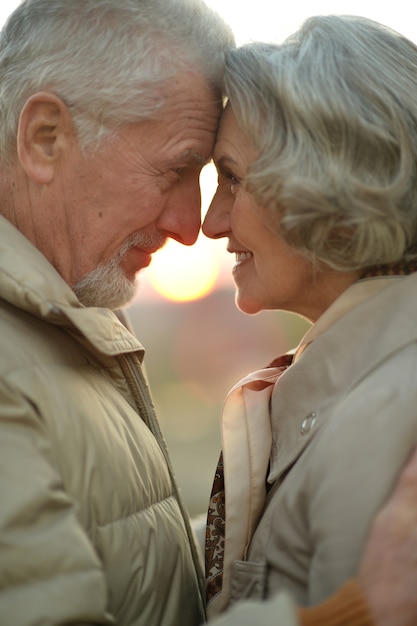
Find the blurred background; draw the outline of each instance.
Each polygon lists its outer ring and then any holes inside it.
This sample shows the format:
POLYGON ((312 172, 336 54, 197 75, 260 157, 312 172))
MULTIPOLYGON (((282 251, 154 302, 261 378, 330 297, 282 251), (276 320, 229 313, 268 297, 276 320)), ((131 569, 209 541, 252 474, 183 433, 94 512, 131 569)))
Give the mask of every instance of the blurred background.
MULTIPOLYGON (((156 254, 150 268, 140 275, 137 295, 128 310, 134 330, 146 349, 146 367, 155 403, 180 486, 191 515, 205 511, 220 447, 219 424, 223 400, 229 388, 248 372, 261 368, 278 355, 295 346, 309 326, 305 320, 285 312, 264 312, 255 316, 244 315, 235 308, 231 268, 235 259, 226 253, 226 241, 209 241, 201 236, 195 246, 187 248, 170 241, 164 249, 156 254)), ((417 27, 413 3, 408 0, 398 0, 394 3, 384 3, 371 0, 299 0, 293 3, 280 3, 275 0, 257 0, 251 3, 243 3, 239 0, 205 0, 208 4, 224 16, 234 29, 238 44, 257 39, 280 41, 295 30, 304 19, 310 15, 334 13, 363 15, 384 23, 417 42, 417 27)), ((202 171, 202 213, 206 211, 216 186, 216 176, 212 164, 202 171)), ((19 4, 18 0, 0 0, 0 25, 6 20, 9 13, 19 4)))

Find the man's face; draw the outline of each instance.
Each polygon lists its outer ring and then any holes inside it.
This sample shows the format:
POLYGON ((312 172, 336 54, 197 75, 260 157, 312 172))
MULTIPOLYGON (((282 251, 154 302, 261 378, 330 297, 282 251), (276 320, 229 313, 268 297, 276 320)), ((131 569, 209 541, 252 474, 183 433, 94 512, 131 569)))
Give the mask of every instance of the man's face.
POLYGON ((54 238, 43 243, 48 249, 42 251, 76 292, 84 304, 116 308, 126 303, 134 293, 135 274, 151 262, 151 255, 171 237, 186 245, 194 244, 201 224, 199 176, 202 166, 210 159, 220 111, 220 103, 217 95, 202 78, 193 74, 184 74, 167 86, 165 94, 167 99, 155 120, 124 127, 120 133, 97 152, 83 156, 76 141, 59 174, 59 185, 55 183, 57 212, 54 216, 54 238), (59 223, 59 238, 55 235, 59 223))

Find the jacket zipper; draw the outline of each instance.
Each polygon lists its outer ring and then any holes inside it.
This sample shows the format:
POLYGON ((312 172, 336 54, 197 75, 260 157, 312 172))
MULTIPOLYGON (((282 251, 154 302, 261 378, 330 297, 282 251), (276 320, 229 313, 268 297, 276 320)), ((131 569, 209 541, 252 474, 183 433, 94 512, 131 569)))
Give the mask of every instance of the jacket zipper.
POLYGON ((124 354, 117 357, 123 374, 135 401, 139 415, 154 436, 163 454, 169 473, 174 494, 179 506, 189 542, 195 571, 198 583, 200 594, 200 602, 203 615, 206 616, 205 607, 205 580, 200 565, 200 560, 198 555, 193 533, 190 525, 188 512, 184 504, 177 485, 174 472, 164 438, 157 419, 149 388, 143 375, 142 369, 139 362, 135 362, 137 359, 131 355, 124 354))

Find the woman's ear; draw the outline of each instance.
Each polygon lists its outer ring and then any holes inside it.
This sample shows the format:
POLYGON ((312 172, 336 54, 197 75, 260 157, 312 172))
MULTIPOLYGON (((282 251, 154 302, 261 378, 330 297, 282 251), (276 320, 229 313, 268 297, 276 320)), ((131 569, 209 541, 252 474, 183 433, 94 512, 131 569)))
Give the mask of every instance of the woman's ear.
POLYGON ((26 102, 22 109, 20 116, 17 135, 17 150, 19 161, 29 177, 38 184, 49 184, 53 179, 57 163, 65 156, 65 152, 74 136, 74 132, 71 115, 65 103, 55 94, 48 92, 38 92, 31 96, 26 102))

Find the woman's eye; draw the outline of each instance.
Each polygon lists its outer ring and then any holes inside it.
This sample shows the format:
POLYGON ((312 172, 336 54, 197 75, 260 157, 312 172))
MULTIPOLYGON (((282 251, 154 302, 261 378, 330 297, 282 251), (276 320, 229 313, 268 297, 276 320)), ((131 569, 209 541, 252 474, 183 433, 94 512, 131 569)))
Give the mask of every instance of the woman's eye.
POLYGON ((218 167, 217 171, 218 175, 218 185, 224 189, 229 189, 230 193, 234 196, 236 196, 239 190, 240 185, 242 184, 242 180, 236 176, 229 170, 219 169, 218 167))
POLYGON ((232 173, 228 171, 222 171, 218 170, 218 184, 220 185, 229 186, 230 191, 232 195, 236 195, 241 181, 232 173))
POLYGON ((239 179, 236 177, 232 175, 231 174, 229 178, 230 182, 230 190, 232 194, 232 195, 236 195, 238 191, 238 187, 240 183, 239 179))

